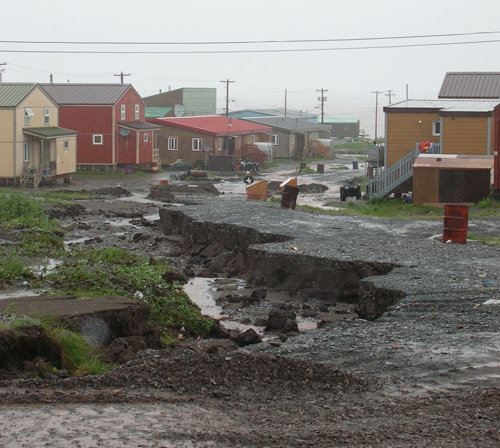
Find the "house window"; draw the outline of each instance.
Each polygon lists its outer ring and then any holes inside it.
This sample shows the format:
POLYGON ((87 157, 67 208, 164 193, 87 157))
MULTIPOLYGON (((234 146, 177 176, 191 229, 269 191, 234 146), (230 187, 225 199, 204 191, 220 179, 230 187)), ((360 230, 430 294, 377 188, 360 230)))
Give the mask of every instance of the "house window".
POLYGON ((25 124, 26 126, 30 126, 31 124, 31 117, 34 115, 31 109, 32 108, 25 108, 25 124))
POLYGON ((44 108, 44 124, 47 125, 50 123, 50 108, 44 108))
POLYGON ((140 113, 139 105, 135 105, 135 120, 139 120, 139 111, 140 113))
POLYGON ((24 142, 24 152, 23 157, 24 155, 24 160, 25 162, 30 161, 30 142, 24 142))
POLYGON ((96 145, 103 145, 103 135, 101 134, 94 134, 93 137, 93 144, 96 145))
POLYGON ((202 139, 200 138, 193 138, 192 141, 192 151, 201 151, 202 149, 202 139))
POLYGON ((251 135, 251 144, 254 144, 255 142, 255 136, 253 135, 251 135))
POLYGON ((123 122, 126 118, 126 107, 125 105, 121 105, 121 119, 123 122))
POLYGON ((148 142, 148 135, 146 132, 143 137, 143 139, 144 143, 148 142))
POLYGON ((432 124, 432 135, 437 136, 441 134, 441 122, 439 121, 433 121, 432 124))
POLYGON ((221 145, 223 145, 222 141, 223 143, 223 139, 222 138, 218 138, 218 149, 220 152, 223 148, 223 146, 221 145))
POLYGON ((295 145, 295 134, 291 134, 291 145, 295 145))
POLYGON ((69 150, 69 140, 64 140, 63 143, 63 149, 65 150, 69 150))
POLYGON ((271 141, 272 145, 279 145, 279 135, 277 134, 272 134, 272 138, 271 141))
POLYGON ((178 138, 174 137, 169 137, 168 140, 168 150, 178 150, 178 138))

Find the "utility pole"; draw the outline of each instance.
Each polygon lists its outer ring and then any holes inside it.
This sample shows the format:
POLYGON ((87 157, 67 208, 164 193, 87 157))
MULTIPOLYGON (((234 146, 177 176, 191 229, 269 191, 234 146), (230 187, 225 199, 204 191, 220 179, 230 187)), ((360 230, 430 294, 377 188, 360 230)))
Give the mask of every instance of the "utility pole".
POLYGON ((375 144, 377 140, 377 135, 378 117, 378 95, 383 92, 376 91, 375 92, 371 92, 376 94, 376 100, 375 119, 375 144))
POLYGON ((324 102, 328 101, 326 96, 324 96, 324 93, 328 92, 328 89, 322 89, 324 88, 317 90, 317 92, 321 92, 321 96, 317 98, 319 99, 317 100, 321 102, 321 123, 324 124, 324 102))
POLYGON ((284 111, 284 115, 286 118, 287 112, 287 89, 285 89, 285 94, 284 111))
POLYGON ((389 92, 384 96, 388 96, 389 98, 389 106, 391 103, 391 97, 394 96, 395 96, 395 95, 392 90, 388 90, 387 92, 389 92))
POLYGON ((113 76, 120 76, 122 85, 124 82, 124 77, 127 76, 131 76, 130 72, 129 74, 125 74, 122 72, 119 73, 121 74, 116 74, 113 76))
MULTIPOLYGON (((2 82, 2 74, 5 70, 6 69, 0 68, 0 82, 2 82)), ((8 64, 4 62, 3 62, 1 64, 0 62, 0 66, 3 66, 8 64)))
POLYGON ((228 78, 227 80, 223 80, 219 81, 222 83, 226 83, 226 117, 228 117, 229 109, 229 85, 230 83, 234 83, 236 81, 230 81, 228 78))

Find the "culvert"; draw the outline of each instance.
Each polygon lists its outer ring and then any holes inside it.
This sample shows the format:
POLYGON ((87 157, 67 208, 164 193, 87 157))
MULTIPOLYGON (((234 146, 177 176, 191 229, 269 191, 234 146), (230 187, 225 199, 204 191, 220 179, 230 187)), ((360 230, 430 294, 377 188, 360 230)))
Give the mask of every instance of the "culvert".
POLYGON ((286 235, 260 232, 254 228, 227 223, 217 223, 198 220, 182 211, 163 208, 160 212, 160 220, 162 229, 165 234, 181 234, 185 239, 185 253, 191 255, 190 263, 195 263, 219 275, 245 278, 248 287, 262 287, 284 291, 292 297, 308 297, 329 302, 336 301, 356 305, 356 312, 361 318, 373 320, 383 315, 386 310, 404 296, 404 292, 376 287, 368 278, 375 276, 386 275, 397 265, 393 263, 356 260, 349 261, 298 253, 293 250, 293 237, 286 235), (290 251, 284 251, 281 243, 290 242, 290 251))

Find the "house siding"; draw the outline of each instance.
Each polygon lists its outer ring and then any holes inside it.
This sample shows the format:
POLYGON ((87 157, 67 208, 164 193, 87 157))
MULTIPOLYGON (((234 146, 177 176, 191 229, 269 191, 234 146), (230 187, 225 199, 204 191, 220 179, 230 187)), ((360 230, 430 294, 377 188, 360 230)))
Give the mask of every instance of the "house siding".
POLYGON ((78 133, 77 146, 78 144, 77 161, 78 164, 114 164, 114 155, 113 146, 114 142, 113 127, 113 108, 110 106, 60 106, 60 126, 66 128, 76 130, 78 133), (103 137, 103 145, 93 145, 93 134, 101 134, 103 137))
POLYGON ((423 142, 440 143, 440 136, 432 136, 432 125, 433 121, 440 121, 439 113, 437 112, 419 112, 397 113, 386 113, 386 133, 387 137, 386 142, 387 162, 387 166, 391 166, 414 149, 417 142, 423 142))
MULTIPOLYGON (((444 154, 482 155, 488 155, 488 117, 456 116, 458 117, 443 117, 442 136, 442 146, 444 154)), ((492 155, 493 140, 494 136, 493 119, 491 119, 490 139, 491 153, 492 155)))

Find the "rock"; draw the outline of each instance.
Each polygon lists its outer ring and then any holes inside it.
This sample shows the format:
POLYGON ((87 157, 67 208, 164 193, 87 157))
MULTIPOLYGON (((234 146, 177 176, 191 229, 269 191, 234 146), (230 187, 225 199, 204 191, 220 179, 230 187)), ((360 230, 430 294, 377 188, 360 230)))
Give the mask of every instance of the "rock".
POLYGON ((243 346, 261 343, 262 341, 261 337, 256 333, 254 329, 250 328, 244 332, 239 334, 235 337, 233 339, 239 346, 243 346))
POLYGON ((266 326, 266 331, 279 330, 283 330, 288 320, 291 322, 295 321, 296 317, 295 313, 285 310, 277 309, 275 308, 270 311, 267 321, 266 326))

